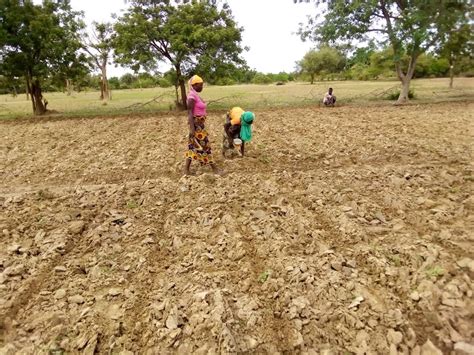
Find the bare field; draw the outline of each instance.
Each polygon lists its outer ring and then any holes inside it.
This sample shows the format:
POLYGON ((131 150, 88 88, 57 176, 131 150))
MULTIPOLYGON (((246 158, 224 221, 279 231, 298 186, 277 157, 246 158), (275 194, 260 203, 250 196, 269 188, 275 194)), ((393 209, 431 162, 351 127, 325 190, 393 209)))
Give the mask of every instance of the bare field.
POLYGON ((0 353, 36 354, 41 353, 200 353, 276 353, 337 354, 346 353, 435 354, 436 348, 445 353, 473 349, 473 240, 473 103, 462 102, 396 107, 281 108, 256 110, 255 136, 244 159, 224 160, 220 157, 222 115, 210 114, 208 128, 219 165, 227 172, 224 177, 213 176, 208 169, 194 166, 196 177, 181 177, 187 130, 185 115, 167 116, 3 121, 0 125, 0 353))

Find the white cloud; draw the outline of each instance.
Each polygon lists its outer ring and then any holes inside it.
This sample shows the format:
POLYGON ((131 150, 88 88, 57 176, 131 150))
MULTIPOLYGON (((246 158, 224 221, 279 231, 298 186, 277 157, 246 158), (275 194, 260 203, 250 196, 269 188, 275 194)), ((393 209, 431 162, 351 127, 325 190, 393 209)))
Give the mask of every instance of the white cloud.
MULTIPOLYGON (((243 54, 250 67, 262 72, 271 72, 276 73, 282 71, 288 72, 294 70, 295 62, 303 57, 306 52, 315 45, 308 43, 303 43, 296 33, 300 22, 306 22, 307 15, 314 15, 316 10, 314 3, 304 3, 294 4, 292 0, 227 0, 232 10, 235 19, 244 30, 243 37, 243 45, 251 48, 243 54)), ((126 9, 127 5, 124 0, 72 0, 71 4, 74 9, 84 11, 86 21, 89 25, 93 21, 110 21, 113 13, 120 14, 122 9, 126 9)), ((121 75, 128 70, 122 68, 109 67, 109 76, 121 75)))

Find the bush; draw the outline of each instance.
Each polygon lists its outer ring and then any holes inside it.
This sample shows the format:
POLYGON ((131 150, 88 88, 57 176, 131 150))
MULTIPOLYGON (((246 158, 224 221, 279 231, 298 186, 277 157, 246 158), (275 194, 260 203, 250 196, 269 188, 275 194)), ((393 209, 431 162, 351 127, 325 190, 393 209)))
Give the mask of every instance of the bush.
POLYGON ((236 83, 236 81, 231 78, 225 77, 223 78, 221 78, 216 81, 215 84, 219 86, 226 86, 235 85, 236 83))
MULTIPOLYGON (((391 100, 398 100, 401 90, 397 89, 397 90, 392 91, 387 94, 386 99, 391 100)), ((408 94, 408 98, 410 99, 414 99, 415 98, 415 94, 413 89, 410 89, 408 94)))
POLYGON ((162 88, 168 88, 174 85, 166 78, 161 78, 157 80, 157 82, 158 86, 162 88))
POLYGON ((252 83, 257 84, 268 84, 272 82, 272 78, 271 78, 267 75, 261 73, 257 73, 259 74, 256 74, 252 81, 252 83))

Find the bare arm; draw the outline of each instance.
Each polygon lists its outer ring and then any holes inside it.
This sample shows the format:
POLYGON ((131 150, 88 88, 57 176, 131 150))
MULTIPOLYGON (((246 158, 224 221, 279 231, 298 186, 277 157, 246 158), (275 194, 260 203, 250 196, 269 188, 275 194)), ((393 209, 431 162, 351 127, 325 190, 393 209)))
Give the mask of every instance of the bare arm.
POLYGON ((188 116, 189 130, 190 137, 194 137, 195 129, 195 124, 193 115, 193 111, 195 104, 195 100, 191 99, 189 99, 187 104, 188 108, 188 116))

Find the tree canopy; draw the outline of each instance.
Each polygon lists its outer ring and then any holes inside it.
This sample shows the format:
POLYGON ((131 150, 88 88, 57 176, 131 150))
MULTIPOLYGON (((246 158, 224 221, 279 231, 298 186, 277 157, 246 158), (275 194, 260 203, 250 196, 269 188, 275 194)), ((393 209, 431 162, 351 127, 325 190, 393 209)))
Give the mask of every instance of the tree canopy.
POLYGON ((103 23, 93 22, 93 26, 91 34, 86 34, 83 38, 85 51, 89 54, 93 67, 101 72, 101 94, 100 96, 101 100, 106 100, 110 98, 107 74, 107 66, 111 58, 111 54, 113 47, 113 43, 112 39, 114 34, 112 23, 103 23))
POLYGON ((317 0, 316 5, 322 13, 322 17, 317 16, 310 19, 306 27, 300 29, 299 33, 303 39, 310 39, 324 43, 335 43, 359 41, 365 41, 379 38, 381 42, 388 43, 393 51, 393 62, 398 77, 402 83, 402 88, 398 102, 407 101, 409 88, 419 56, 435 46, 449 30, 465 19, 471 6, 467 1, 441 0, 426 1, 422 0, 405 1, 393 0, 317 0), (404 63, 402 58, 408 56, 408 62, 404 63))
POLYGON ((298 67, 300 71, 309 75, 311 79, 311 84, 313 84, 316 75, 324 76, 326 74, 332 73, 340 71, 344 68, 345 60, 344 56, 336 49, 326 46, 322 46, 317 50, 312 50, 306 53, 302 60, 297 63, 298 67))
POLYGON ((0 74, 12 80, 23 78, 30 94, 34 113, 40 115, 45 113, 47 103, 42 96, 42 85, 49 76, 70 76, 80 72, 79 68, 84 66, 86 56, 78 54, 81 44, 78 33, 83 26, 79 13, 72 10, 68 1, 59 1, 45 0, 40 4, 36 4, 31 0, 0 0, 0 74))
MULTIPOLYGON (((180 88, 180 104, 186 108, 186 91, 185 78, 191 75, 197 67, 206 68, 212 60, 212 70, 217 71, 222 67, 227 67, 244 63, 240 56, 243 50, 241 46, 241 29, 234 20, 229 6, 225 4, 220 8, 213 2, 203 1, 177 5, 165 0, 133 0, 129 9, 115 24, 116 35, 115 46, 116 61, 129 66, 135 70, 144 69, 155 69, 160 62, 166 62, 171 64, 176 73, 177 82, 175 87, 180 88)), ((179 103, 178 92, 177 93, 177 103, 179 103)))

